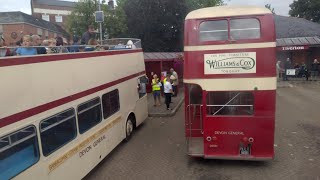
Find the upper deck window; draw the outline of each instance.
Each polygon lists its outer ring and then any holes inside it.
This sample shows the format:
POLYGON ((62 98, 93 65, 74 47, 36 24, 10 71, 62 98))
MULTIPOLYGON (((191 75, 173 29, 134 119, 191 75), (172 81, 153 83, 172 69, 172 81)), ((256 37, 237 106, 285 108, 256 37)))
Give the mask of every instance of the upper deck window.
POLYGON ((256 39, 260 38, 261 34, 260 29, 260 24, 259 20, 251 18, 252 19, 234 19, 230 20, 230 38, 235 40, 250 39, 256 39))
POLYGON ((216 21, 208 21, 201 23, 199 28, 200 30, 200 41, 213 41, 228 40, 228 21, 226 20, 220 20, 216 21))

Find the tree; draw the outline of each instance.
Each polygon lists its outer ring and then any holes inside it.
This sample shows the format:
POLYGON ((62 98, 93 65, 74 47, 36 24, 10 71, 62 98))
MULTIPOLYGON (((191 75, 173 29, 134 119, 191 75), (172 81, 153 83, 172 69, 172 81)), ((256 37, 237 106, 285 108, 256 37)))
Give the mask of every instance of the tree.
POLYGON ((320 22, 320 1, 318 0, 295 0, 290 6, 291 10, 289 12, 290 16, 295 17, 304 18, 308 20, 310 20, 314 22, 320 22))
POLYGON ((276 14, 274 8, 271 7, 271 4, 266 4, 265 7, 269 9, 273 14, 276 14))
POLYGON ((185 0, 130 0, 125 3, 124 9, 126 13, 127 17, 128 33, 133 37, 141 38, 144 51, 181 51, 183 46, 183 29, 184 19, 186 15, 186 9, 185 0))
POLYGON ((209 7, 217 6, 225 4, 223 0, 186 0, 186 4, 188 8, 188 12, 190 12, 190 11, 202 8, 209 7))
MULTIPOLYGON (((93 24, 98 30, 98 23, 95 22, 95 18, 94 13, 98 10, 99 2, 101 0, 79 0, 76 5, 72 12, 68 17, 67 22, 67 29, 70 34, 81 36, 87 29, 88 25, 93 24)), ((105 0, 102 0, 101 9, 104 12, 105 20, 103 24, 103 33, 108 34, 110 38, 114 37, 118 37, 118 35, 124 35, 127 30, 126 21, 126 17, 123 9, 118 8, 112 9, 105 4, 105 0)))

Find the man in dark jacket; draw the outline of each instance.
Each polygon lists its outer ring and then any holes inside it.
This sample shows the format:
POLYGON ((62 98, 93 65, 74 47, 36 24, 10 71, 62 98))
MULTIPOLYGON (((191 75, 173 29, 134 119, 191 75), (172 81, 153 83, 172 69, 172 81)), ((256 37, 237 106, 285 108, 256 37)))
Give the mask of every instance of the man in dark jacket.
POLYGON ((88 44, 88 41, 91 39, 95 39, 95 34, 96 36, 95 32, 94 27, 93 25, 89 25, 88 27, 88 31, 83 34, 81 40, 81 44, 84 45, 84 44, 88 44))
POLYGON ((288 81, 287 74, 287 70, 291 68, 291 63, 289 58, 288 57, 285 63, 285 73, 284 71, 283 81, 288 81))
POLYGON ((314 61, 311 65, 311 82, 312 80, 315 81, 317 80, 317 78, 319 71, 319 63, 317 59, 314 59, 314 61))

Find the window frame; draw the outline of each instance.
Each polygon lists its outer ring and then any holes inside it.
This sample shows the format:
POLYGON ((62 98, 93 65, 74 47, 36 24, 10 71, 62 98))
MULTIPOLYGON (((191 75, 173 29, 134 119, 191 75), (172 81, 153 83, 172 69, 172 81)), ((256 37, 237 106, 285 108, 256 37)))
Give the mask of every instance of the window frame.
POLYGON ((119 89, 115 89, 113 90, 112 90, 108 92, 103 94, 101 97, 102 113, 104 121, 105 120, 112 116, 113 115, 120 111, 121 106, 120 99, 120 93, 119 89), (104 109, 103 96, 112 92, 113 92, 116 91, 118 95, 118 100, 117 98, 118 102, 118 107, 117 111, 116 111, 109 115, 105 117, 104 109))
POLYGON ((230 33, 229 27, 230 29, 229 20, 226 18, 222 19, 216 19, 204 20, 199 23, 198 28, 199 29, 198 36, 198 40, 200 43, 213 42, 225 42, 229 40, 230 39, 230 35, 229 31, 230 33), (203 23, 209 22, 213 22, 214 21, 216 22, 221 21, 226 21, 227 23, 227 30, 226 28, 227 34, 227 39, 221 40, 213 40, 205 41, 201 41, 201 33, 200 28, 203 23))
POLYGON ((102 122, 103 118, 102 99, 101 101, 102 97, 101 99, 98 95, 98 97, 93 98, 78 105, 76 109, 76 115, 77 127, 79 134, 84 134, 88 131, 96 126, 100 123, 102 122), (81 110, 81 113, 86 112, 88 110, 90 110, 97 106, 100 106, 100 118, 101 118, 99 122, 93 126, 81 133, 80 130, 79 118, 78 114, 79 116, 79 110, 78 112, 79 107, 83 105, 92 101, 96 100, 97 99, 98 99, 100 103, 101 104, 94 104, 96 105, 89 107, 91 108, 87 108, 83 110, 81 110))
MULTIPOLYGON (((205 111, 206 117, 254 117, 256 113, 256 109, 255 100, 256 99, 255 95, 255 91, 251 91, 247 90, 248 91, 207 91, 205 95, 205 111), (210 106, 207 102, 207 99, 210 93, 216 93, 219 92, 217 93, 226 92, 243 93, 251 93, 253 100, 252 98, 253 103, 252 103, 251 107, 253 107, 252 114, 238 115, 230 115, 232 114, 223 115, 217 114, 219 115, 209 114, 208 111, 208 106, 210 107, 211 103, 210 106)), ((224 105, 220 104, 216 107, 221 107, 224 105), (222 106, 219 106, 220 105, 222 106)), ((237 105, 233 106, 231 107, 237 107, 237 105)))
POLYGON ((229 18, 229 36, 230 40, 234 40, 238 42, 245 41, 259 40, 262 39, 263 34, 261 28, 262 27, 260 19, 256 17, 245 17, 241 18, 229 18), (259 25, 259 31, 260 35, 259 38, 247 39, 231 39, 231 21, 234 20, 249 20, 252 19, 257 20, 257 21, 259 25))
MULTIPOLYGON (((39 122, 39 134, 41 145, 42 154, 44 157, 48 157, 62 148, 69 143, 76 139, 78 136, 77 118, 75 109, 73 107, 68 109, 67 109, 54 114, 55 115, 50 116, 46 118, 45 118, 39 122), (51 152, 45 155, 44 156, 43 147, 41 133, 43 132, 41 128, 41 124, 45 121, 50 119, 60 114, 62 114, 73 109, 73 111, 75 120, 74 125, 76 129, 75 136, 71 139, 60 146, 51 152)), ((68 118, 67 120, 63 120, 63 122, 56 123, 49 126, 53 126, 51 128, 59 125, 72 118, 68 118)), ((49 129, 51 129, 47 127, 44 129, 46 129, 45 131, 49 129)))
POLYGON ((48 14, 42 14, 41 19, 45 21, 50 22, 50 15, 48 14), (44 18, 45 17, 47 18, 44 18))
MULTIPOLYGON (((32 124, 28 125, 24 127, 12 132, 1 137, 0 138, 0 139, 9 138, 10 136, 15 134, 23 130, 27 129, 31 127, 33 127, 35 133, 35 137, 36 141, 35 144, 37 147, 37 154, 36 154, 38 158, 37 159, 33 164, 27 167, 23 170, 16 174, 12 177, 10 178, 13 178, 24 172, 30 168, 35 165, 40 161, 41 157, 40 150, 40 146, 38 133, 37 129, 38 130, 36 126, 32 124)), ((22 138, 26 140, 23 141, 20 141, 18 144, 23 142, 30 139, 31 138, 33 137, 29 137, 28 139, 26 138, 22 138)), ((7 150, 12 147, 14 146, 12 146, 8 148, 0 152, 0 153, 7 150)), ((16 146, 17 144, 13 145, 16 146)))
POLYGON ((264 33, 262 30, 263 25, 260 18, 260 17, 264 15, 259 15, 255 16, 248 16, 230 17, 213 18, 203 19, 197 22, 197 29, 198 29, 196 33, 197 33, 196 38, 197 45, 216 45, 233 44, 250 43, 263 42, 264 37, 264 33), (260 38, 252 39, 246 39, 232 40, 231 37, 230 32, 231 34, 230 28, 231 24, 231 20, 236 20, 239 19, 254 19, 258 20, 260 28, 260 38), (228 38, 227 40, 211 41, 213 40, 207 41, 201 41, 200 38, 200 27, 201 23, 209 21, 219 21, 221 20, 227 20, 228 22, 228 38))

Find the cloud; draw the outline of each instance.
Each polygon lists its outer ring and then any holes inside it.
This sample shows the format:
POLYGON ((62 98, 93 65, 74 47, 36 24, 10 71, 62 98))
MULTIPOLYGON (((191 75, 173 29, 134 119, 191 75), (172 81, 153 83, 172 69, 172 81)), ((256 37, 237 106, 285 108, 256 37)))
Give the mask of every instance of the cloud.
POLYGON ((251 5, 264 7, 267 4, 271 4, 271 7, 275 9, 276 14, 288 16, 288 13, 290 9, 289 5, 294 1, 292 0, 255 0, 228 0, 227 3, 229 5, 251 5))

